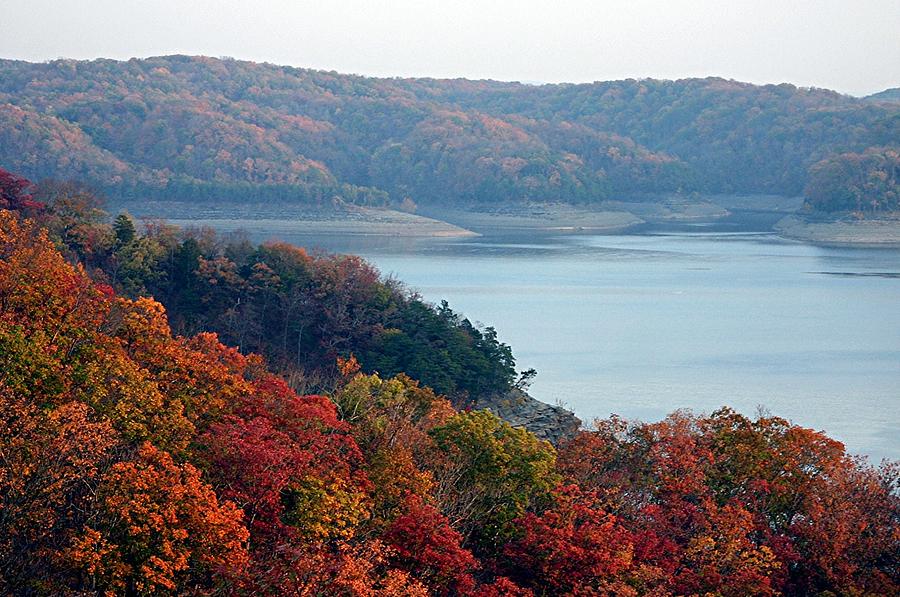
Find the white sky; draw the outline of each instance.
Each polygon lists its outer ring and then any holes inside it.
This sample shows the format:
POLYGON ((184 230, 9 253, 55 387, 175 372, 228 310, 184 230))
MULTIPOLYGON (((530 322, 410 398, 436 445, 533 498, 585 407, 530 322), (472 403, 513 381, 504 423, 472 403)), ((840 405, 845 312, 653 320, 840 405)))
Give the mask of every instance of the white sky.
POLYGON ((0 0, 0 57, 39 61, 56 58, 125 58, 180 53, 222 56, 377 76, 420 76, 485 78, 539 82, 580 82, 637 77, 676 78, 713 75, 758 83, 787 82, 861 95, 900 85, 900 0, 616 0, 464 0, 439 2, 428 0, 242 0, 0 0))

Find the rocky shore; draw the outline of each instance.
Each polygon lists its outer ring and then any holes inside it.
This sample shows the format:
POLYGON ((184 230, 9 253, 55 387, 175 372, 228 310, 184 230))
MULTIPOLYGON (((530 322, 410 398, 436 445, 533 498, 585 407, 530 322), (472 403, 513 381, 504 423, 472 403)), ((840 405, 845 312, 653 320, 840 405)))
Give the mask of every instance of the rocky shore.
POLYGON ((555 445, 574 436, 580 428, 582 423, 572 412, 561 407, 548 404, 535 399, 525 392, 514 388, 508 393, 481 400, 477 403, 477 408, 485 408, 515 427, 525 428, 541 439, 546 440, 555 445))

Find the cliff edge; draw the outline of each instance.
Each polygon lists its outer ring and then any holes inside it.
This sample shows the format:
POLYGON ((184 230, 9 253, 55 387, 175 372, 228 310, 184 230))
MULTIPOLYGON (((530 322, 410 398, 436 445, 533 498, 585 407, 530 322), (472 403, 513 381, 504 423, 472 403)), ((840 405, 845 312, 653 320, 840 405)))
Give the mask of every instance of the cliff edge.
POLYGON ((574 436, 580 428, 582 421, 571 412, 560 406, 552 405, 539 401, 520 389, 513 389, 507 393, 480 400, 477 404, 478 408, 486 408, 505 421, 515 427, 525 428, 539 438, 550 442, 555 445, 574 436))

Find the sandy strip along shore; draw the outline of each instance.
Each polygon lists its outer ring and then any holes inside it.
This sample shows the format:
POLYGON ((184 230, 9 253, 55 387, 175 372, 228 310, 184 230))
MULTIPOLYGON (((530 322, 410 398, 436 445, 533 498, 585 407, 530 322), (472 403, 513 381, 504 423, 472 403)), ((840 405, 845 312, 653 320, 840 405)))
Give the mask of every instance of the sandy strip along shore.
POLYGON ((823 245, 900 248, 900 219, 845 220, 823 221, 808 220, 799 216, 787 216, 776 223, 775 230, 783 237, 804 242, 823 245))

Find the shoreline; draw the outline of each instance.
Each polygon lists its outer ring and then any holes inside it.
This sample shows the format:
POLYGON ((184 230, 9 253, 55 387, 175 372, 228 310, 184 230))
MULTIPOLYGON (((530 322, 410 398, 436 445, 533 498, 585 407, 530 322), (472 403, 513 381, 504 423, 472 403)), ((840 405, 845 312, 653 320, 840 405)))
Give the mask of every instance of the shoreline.
POLYGON ((683 224, 718 222, 730 216, 731 212, 727 208, 710 201, 668 197, 657 201, 619 200, 606 200, 590 206, 584 206, 561 203, 530 203, 489 206, 477 206, 470 209, 451 208, 429 205, 421 207, 420 213, 479 232, 493 230, 613 234, 638 230, 648 225, 683 224))
POLYGON ((252 236, 333 235, 376 236, 414 238, 465 238, 478 237, 478 233, 442 220, 386 208, 377 208, 349 205, 317 208, 289 203, 254 203, 192 204, 180 202, 158 202, 136 204, 126 203, 109 205, 111 215, 125 210, 138 219, 160 219, 183 228, 207 226, 223 232, 243 231, 252 236))
POLYGON ((503 205, 470 209, 447 209, 437 206, 424 206, 415 214, 384 208, 365 207, 345 204, 320 208, 288 203, 256 203, 194 204, 179 202, 154 202, 109 205, 111 214, 124 209, 138 218, 162 219, 184 228, 208 226, 224 232, 243 231, 255 237, 338 235, 419 239, 463 239, 500 233, 611 234, 641 234, 649 229, 685 226, 739 226, 747 230, 775 234, 786 240, 822 246, 872 248, 900 248, 900 217, 860 220, 828 214, 802 214, 792 210, 797 204, 795 199, 780 200, 762 196, 758 206, 752 197, 702 197, 697 200, 670 198, 658 202, 627 200, 605 201, 589 208, 557 203, 503 205))
POLYGON ((846 220, 842 219, 822 220, 815 220, 796 215, 787 215, 774 225, 774 231, 782 237, 787 239, 821 246, 895 249, 900 247, 900 219, 846 220))
POLYGON ((495 209, 468 210, 462 209, 449 209, 431 206, 422 207, 419 212, 428 217, 448 222, 454 225, 480 233, 499 230, 510 231, 583 232, 613 233, 625 231, 643 225, 646 221, 632 213, 620 210, 606 209, 590 210, 563 204, 526 204, 511 206, 500 206, 495 209))
POLYGON ((299 219, 282 220, 264 219, 227 219, 223 218, 203 219, 165 219, 168 223, 184 228, 208 226, 222 232, 232 232, 243 231, 250 235, 274 236, 298 234, 311 236, 322 235, 383 236, 411 238, 469 238, 481 236, 477 233, 448 223, 424 218, 414 221, 374 221, 299 219))

